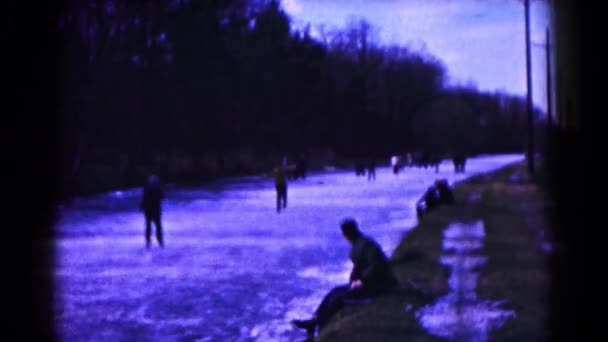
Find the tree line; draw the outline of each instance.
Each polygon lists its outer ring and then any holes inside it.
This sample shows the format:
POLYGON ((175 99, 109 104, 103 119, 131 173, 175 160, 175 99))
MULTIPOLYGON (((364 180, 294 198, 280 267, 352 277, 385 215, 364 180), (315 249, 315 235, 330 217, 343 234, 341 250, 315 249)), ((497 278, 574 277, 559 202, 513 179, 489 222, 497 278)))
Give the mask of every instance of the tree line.
POLYGON ((308 155, 312 167, 329 163, 340 164, 363 158, 386 158, 390 155, 422 150, 444 156, 456 153, 472 154, 523 151, 526 137, 526 108, 524 98, 507 94, 481 92, 473 87, 446 87, 447 70, 439 58, 402 46, 385 46, 377 43, 372 25, 363 20, 352 20, 344 29, 321 31, 313 37, 310 27, 293 30, 290 19, 277 0, 139 0, 75 0, 67 4, 57 19, 56 34, 64 44, 58 59, 63 76, 60 86, 62 115, 58 119, 61 140, 60 171, 65 196, 139 185, 151 173, 159 174, 164 182, 194 182, 221 176, 267 171, 279 162, 282 156, 308 155))

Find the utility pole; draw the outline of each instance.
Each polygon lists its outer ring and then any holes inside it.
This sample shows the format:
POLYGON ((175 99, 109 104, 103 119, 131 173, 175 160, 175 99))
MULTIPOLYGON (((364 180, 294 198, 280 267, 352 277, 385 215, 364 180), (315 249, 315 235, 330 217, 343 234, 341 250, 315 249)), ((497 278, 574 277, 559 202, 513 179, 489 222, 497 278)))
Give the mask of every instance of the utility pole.
POLYGON ((530 174, 534 174, 535 167, 534 166, 534 126, 532 102, 531 61, 529 15, 530 8, 529 4, 530 0, 524 0, 525 10, 525 31, 526 53, 526 63, 527 85, 527 102, 528 124, 528 133, 527 156, 527 161, 528 171, 530 174))
POLYGON ((547 72, 546 70, 547 80, 547 121, 549 128, 552 127, 552 112, 551 79, 551 66, 550 61, 551 57, 550 52, 550 36, 549 27, 546 30, 546 64, 547 72))

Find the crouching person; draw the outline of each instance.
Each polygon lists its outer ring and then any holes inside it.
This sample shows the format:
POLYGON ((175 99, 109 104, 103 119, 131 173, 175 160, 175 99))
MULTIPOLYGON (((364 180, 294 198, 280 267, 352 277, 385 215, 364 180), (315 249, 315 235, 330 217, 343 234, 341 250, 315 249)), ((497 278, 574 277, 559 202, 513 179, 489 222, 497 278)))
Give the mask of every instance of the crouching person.
POLYGON ((446 179, 440 179, 435 181, 435 188, 436 188, 439 195, 439 200, 441 204, 447 204, 451 205, 454 204, 454 196, 451 188, 448 183, 446 179))
POLYGON ((426 191, 416 204, 417 215, 419 219, 429 212, 431 210, 435 208, 441 204, 447 204, 451 205, 454 204, 454 198, 452 190, 448 183, 446 179, 440 179, 435 181, 434 185, 430 187, 426 191))

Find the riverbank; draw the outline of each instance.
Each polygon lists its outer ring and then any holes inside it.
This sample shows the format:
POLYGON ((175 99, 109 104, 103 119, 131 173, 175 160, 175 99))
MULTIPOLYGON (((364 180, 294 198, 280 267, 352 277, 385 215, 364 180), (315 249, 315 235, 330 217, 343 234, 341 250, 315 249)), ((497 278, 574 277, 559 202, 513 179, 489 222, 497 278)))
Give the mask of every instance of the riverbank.
POLYGON ((477 253, 486 257, 487 262, 477 269, 476 296, 485 302, 502 303, 499 308, 516 314, 502 326, 488 332, 487 339, 492 341, 511 340, 544 340, 548 338, 547 325, 549 302, 550 270, 548 266, 548 255, 557 248, 549 244, 549 227, 546 221, 548 206, 547 199, 540 187, 534 180, 527 178, 524 163, 504 168, 491 174, 478 176, 455 186, 456 205, 449 207, 441 207, 424 218, 400 243, 391 257, 395 272, 401 284, 402 289, 391 295, 367 304, 342 310, 319 336, 318 341, 370 341, 375 340, 398 341, 437 341, 443 339, 427 332, 420 324, 416 313, 425 306, 431 305, 450 292, 449 278, 451 270, 439 262, 443 252, 442 245, 444 229, 454 222, 483 222, 485 233, 481 249, 477 253))

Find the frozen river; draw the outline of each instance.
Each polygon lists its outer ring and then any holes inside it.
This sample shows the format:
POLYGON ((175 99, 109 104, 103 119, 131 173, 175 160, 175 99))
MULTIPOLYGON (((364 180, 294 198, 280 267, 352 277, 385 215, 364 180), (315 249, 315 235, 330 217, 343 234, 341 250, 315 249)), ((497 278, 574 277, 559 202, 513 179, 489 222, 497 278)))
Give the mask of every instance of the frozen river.
POLYGON ((63 341, 293 341, 303 338, 303 332, 291 327, 289 320, 309 316, 326 292, 336 285, 347 282, 351 264, 348 258, 349 246, 340 233, 339 221, 347 216, 357 219, 363 232, 375 237, 389 256, 403 235, 416 224, 414 203, 436 177, 447 178, 451 183, 522 160, 523 155, 499 155, 469 159, 466 174, 455 174, 450 162, 443 162, 437 175, 433 169, 406 169, 396 176, 387 166, 378 168, 375 182, 355 175, 354 170, 313 173, 306 178, 289 184, 288 209, 277 214, 273 179, 261 177, 252 177, 223 180, 201 188, 167 187, 163 218, 166 248, 162 249, 155 243, 149 251, 145 247, 143 215, 138 211, 140 190, 136 189, 77 199, 60 208, 60 219, 55 227, 57 238, 55 244, 55 323, 63 341))

